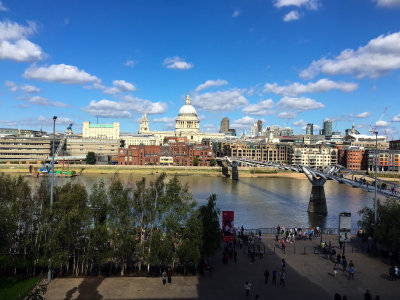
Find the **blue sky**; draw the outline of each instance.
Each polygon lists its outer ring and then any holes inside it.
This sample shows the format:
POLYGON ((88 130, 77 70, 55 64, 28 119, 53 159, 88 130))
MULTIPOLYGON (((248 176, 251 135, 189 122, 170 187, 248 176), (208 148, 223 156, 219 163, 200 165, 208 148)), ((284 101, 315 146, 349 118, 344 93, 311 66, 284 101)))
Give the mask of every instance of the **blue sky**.
POLYGON ((400 0, 327 0, 175 1, 53 1, 0 0, 0 127, 12 127, 50 130, 52 115, 58 115, 57 130, 64 131, 67 123, 72 121, 76 132, 80 133, 83 121, 107 123, 119 121, 123 132, 136 132, 141 113, 148 112, 151 130, 167 130, 174 127, 174 121, 188 91, 200 118, 200 126, 203 131, 218 131, 220 120, 225 116, 229 117, 231 126, 242 132, 258 119, 262 119, 265 125, 288 125, 298 133, 303 133, 305 124, 311 122, 320 127, 324 119, 332 119, 336 130, 343 131, 351 126, 353 120, 361 133, 368 133, 371 125, 382 133, 386 130, 389 138, 399 139, 400 132, 400 0))

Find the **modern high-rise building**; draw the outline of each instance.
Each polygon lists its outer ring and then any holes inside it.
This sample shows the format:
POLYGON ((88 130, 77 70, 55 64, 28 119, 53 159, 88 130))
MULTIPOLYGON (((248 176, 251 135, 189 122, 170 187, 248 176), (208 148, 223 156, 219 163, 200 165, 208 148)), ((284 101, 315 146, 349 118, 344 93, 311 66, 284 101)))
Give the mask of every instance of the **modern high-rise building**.
POLYGON ((229 118, 225 117, 221 120, 220 129, 220 131, 218 132, 223 133, 229 132, 229 118))
POLYGON ((259 120, 256 122, 257 126, 257 135, 260 136, 262 135, 262 120, 259 120))
POLYGON ((313 135, 313 123, 308 123, 306 127, 306 135, 313 135))
POLYGON ((289 127, 284 127, 286 128, 283 128, 281 132, 281 136, 293 136, 294 134, 294 133, 293 129, 289 127))
POLYGON ((323 123, 324 135, 327 136, 332 136, 333 126, 333 121, 331 120, 325 120, 323 123))

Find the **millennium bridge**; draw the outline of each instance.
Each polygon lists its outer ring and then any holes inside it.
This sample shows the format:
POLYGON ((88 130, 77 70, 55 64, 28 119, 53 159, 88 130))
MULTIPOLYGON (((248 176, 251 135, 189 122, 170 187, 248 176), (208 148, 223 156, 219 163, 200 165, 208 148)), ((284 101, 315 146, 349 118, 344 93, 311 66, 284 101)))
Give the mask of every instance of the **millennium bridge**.
POLYGON ((399 185, 389 181, 378 179, 369 175, 355 170, 351 170, 339 165, 334 165, 325 167, 315 168, 307 167, 303 165, 289 165, 278 163, 264 161, 260 161, 242 158, 225 157, 217 158, 217 162, 222 168, 222 174, 227 177, 230 177, 234 180, 239 180, 239 171, 238 166, 243 166, 266 167, 273 168, 301 173, 304 173, 312 185, 308 210, 309 212, 327 214, 327 209, 324 185, 327 180, 333 180, 341 184, 345 184, 371 192, 375 192, 375 184, 377 194, 389 198, 395 198, 400 200, 399 185))

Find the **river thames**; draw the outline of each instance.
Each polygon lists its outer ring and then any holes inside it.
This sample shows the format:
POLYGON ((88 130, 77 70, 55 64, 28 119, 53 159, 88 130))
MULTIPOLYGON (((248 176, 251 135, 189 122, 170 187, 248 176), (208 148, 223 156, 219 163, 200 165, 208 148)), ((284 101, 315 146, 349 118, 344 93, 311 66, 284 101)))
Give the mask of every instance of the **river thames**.
MULTIPOLYGON (((235 214, 235 224, 247 228, 264 228, 275 227, 279 224, 285 226, 298 226, 303 227, 318 226, 320 218, 324 227, 329 228, 338 228, 338 215, 342 212, 352 212, 352 227, 356 229, 359 218, 358 211, 366 206, 373 207, 373 200, 374 194, 365 191, 332 181, 328 181, 325 185, 328 212, 327 216, 310 215, 307 211, 311 188, 310 182, 306 179, 301 179, 278 177, 241 178, 237 182, 227 178, 212 176, 178 176, 181 183, 188 184, 193 195, 199 205, 206 203, 208 196, 213 193, 217 194, 217 207, 221 210, 233 210, 235 214)), ((71 180, 75 182, 81 182, 89 188, 98 180, 103 179, 107 184, 113 175, 109 174, 92 175, 88 174, 72 178, 55 178, 57 184, 62 184, 71 180)), ((143 175, 139 174, 127 175, 121 173, 120 177, 123 182, 131 181, 135 182, 141 179, 143 175)), ((147 182, 154 180, 156 175, 146 175, 147 182)))

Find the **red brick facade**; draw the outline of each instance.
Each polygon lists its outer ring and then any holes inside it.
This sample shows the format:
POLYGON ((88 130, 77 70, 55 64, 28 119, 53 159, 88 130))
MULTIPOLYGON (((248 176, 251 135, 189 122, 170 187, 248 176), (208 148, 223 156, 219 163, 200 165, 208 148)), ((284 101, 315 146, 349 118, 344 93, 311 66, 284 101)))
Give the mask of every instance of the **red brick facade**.
POLYGON ((368 166, 368 150, 364 149, 356 148, 343 148, 338 150, 338 163, 343 166, 349 169, 354 170, 367 170, 368 166))
POLYGON ((210 166, 210 160, 214 158, 214 154, 211 147, 202 145, 194 145, 177 140, 169 140, 169 149, 165 149, 167 146, 152 146, 140 145, 130 146, 127 148, 120 148, 118 154, 118 165, 160 165, 160 156, 172 156, 174 166, 193 166, 194 160, 196 157, 198 160, 198 166, 210 166))

